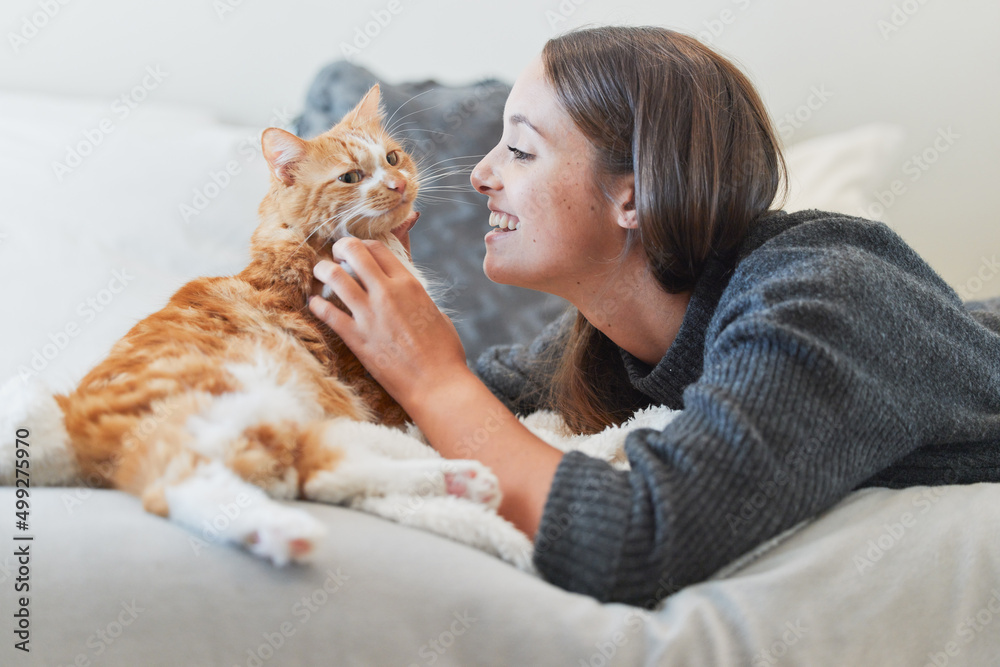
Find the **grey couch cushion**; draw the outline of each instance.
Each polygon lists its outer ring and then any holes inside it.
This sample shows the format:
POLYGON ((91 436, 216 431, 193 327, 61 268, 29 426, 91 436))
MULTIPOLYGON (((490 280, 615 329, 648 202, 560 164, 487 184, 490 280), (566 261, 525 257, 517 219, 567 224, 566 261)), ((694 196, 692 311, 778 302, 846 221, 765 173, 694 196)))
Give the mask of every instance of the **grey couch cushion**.
MULTIPOLYGON (((0 541, 8 552, 0 557, 0 606, 8 620, 0 651, 0 665, 202 666, 290 667, 328 665, 634 665, 742 667, 748 665, 927 665, 995 665, 999 650, 1000 563, 1000 484, 903 489, 868 489, 856 493, 790 537, 761 547, 726 576, 685 588, 651 612, 568 593, 468 547, 362 513, 315 503, 294 503, 330 528, 311 565, 278 569, 240 550, 215 543, 192 543, 192 533, 143 511, 138 500, 119 491, 48 488, 31 488, 31 542, 14 541, 15 519, 9 513, 0 525, 0 541), (13 631, 21 597, 29 597, 30 654, 17 650, 13 631), (30 559, 23 574, 15 549, 30 544, 30 559), (30 592, 16 592, 17 577, 29 577, 30 592)), ((15 489, 0 487, 0 507, 14 511, 15 489)))
POLYGON ((510 86, 494 79, 452 88, 432 81, 392 84, 381 80, 371 72, 345 61, 336 62, 322 69, 310 87, 303 112, 296 122, 296 133, 307 138, 322 133, 349 111, 374 83, 380 82, 383 107, 398 129, 395 134, 418 160, 425 171, 446 165, 465 168, 463 172, 434 183, 457 186, 454 191, 429 193, 417 199, 421 218, 411 237, 414 261, 426 267, 449 287, 443 304, 451 310, 468 358, 473 361, 489 345, 528 339, 567 307, 563 300, 547 294, 492 283, 481 271, 485 250, 483 237, 488 230, 486 198, 473 190, 468 175, 479 159, 495 146, 502 133, 502 111, 510 86))

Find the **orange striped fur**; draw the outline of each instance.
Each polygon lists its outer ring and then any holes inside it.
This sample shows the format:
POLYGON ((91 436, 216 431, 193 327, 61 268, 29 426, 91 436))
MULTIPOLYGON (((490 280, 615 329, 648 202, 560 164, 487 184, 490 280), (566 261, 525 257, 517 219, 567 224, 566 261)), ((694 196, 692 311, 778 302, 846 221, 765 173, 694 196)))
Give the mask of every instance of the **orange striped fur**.
POLYGON ((292 479, 298 496, 314 471, 336 467, 340 454, 319 441, 321 419, 341 416, 399 426, 408 419, 404 411, 371 377, 334 333, 311 314, 305 303, 317 286, 311 269, 328 251, 334 237, 345 233, 388 241, 398 253, 402 247, 389 232, 407 221, 418 188, 414 162, 382 128, 377 85, 343 120, 323 135, 307 141, 272 127, 262 135, 264 154, 272 173, 270 188, 259 208, 260 223, 251 240, 252 259, 237 276, 199 278, 181 287, 164 308, 136 324, 112 349, 107 358, 85 376, 73 393, 57 397, 80 469, 87 479, 140 496, 147 510, 167 516, 164 488, 185 479, 207 456, 195 441, 191 426, 224 397, 247 389, 234 368, 269 369, 275 383, 294 388, 304 413, 315 417, 315 422, 289 420, 251 425, 226 442, 223 462, 241 477, 279 496, 290 494, 281 486, 292 479), (365 175, 381 174, 382 181, 354 183, 340 177, 354 170, 365 175))

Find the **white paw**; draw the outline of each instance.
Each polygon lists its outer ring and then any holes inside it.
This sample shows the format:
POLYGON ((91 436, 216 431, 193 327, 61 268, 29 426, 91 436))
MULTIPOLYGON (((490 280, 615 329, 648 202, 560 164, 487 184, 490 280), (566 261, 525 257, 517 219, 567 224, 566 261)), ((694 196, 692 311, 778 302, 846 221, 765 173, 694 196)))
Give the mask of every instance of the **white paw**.
POLYGON ((242 523, 244 545, 253 554, 271 560, 275 566, 283 566, 292 561, 299 562, 305 561, 313 553, 318 542, 326 533, 325 527, 305 511, 278 505, 268 505, 245 517, 242 523))
POLYGON ((499 505, 502 497, 498 480, 489 468, 475 462, 465 461, 461 462, 451 461, 456 467, 444 470, 444 476, 447 494, 472 501, 496 509, 499 505))

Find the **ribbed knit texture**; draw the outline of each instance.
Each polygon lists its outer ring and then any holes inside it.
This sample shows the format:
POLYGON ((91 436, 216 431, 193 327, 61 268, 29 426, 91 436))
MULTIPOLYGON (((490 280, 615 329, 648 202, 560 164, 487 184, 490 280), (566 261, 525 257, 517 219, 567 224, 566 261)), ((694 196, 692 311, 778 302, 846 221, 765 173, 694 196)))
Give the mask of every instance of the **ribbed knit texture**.
MULTIPOLYGON (((710 261, 696 285, 677 337, 661 361, 653 369, 623 350, 620 358, 632 386, 654 403, 684 410, 663 432, 643 428, 628 435, 625 447, 632 469, 625 473, 580 453, 566 454, 557 470, 536 539, 535 564, 551 583, 600 599, 649 606, 678 588, 701 581, 754 546, 827 509, 858 487, 1000 481, 1000 315, 970 311, 941 278, 886 225, 838 214, 808 211, 763 217, 731 265, 710 261)), ((551 345, 558 345, 568 319, 552 324, 533 345, 495 348, 481 356, 476 370, 494 392, 520 413, 536 410, 551 364, 536 363, 551 345)))

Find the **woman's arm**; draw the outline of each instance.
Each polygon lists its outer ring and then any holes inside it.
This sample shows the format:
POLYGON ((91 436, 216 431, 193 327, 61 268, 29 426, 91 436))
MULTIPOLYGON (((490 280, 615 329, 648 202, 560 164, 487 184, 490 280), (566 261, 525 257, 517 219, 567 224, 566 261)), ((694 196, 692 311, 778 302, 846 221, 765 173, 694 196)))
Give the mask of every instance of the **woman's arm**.
POLYGON ((461 343, 451 321, 443 315, 417 280, 382 243, 343 239, 333 246, 334 259, 347 262, 358 277, 357 281, 334 262, 322 261, 313 272, 350 308, 350 315, 317 296, 310 299, 310 309, 343 339, 376 380, 398 401, 437 450, 446 458, 474 458, 489 466, 498 477, 503 497, 499 513, 532 538, 538 527, 553 476, 563 454, 529 432, 468 368, 461 343))
POLYGON ((555 471, 562 457, 562 452, 550 446, 529 431, 464 364, 447 379, 440 378, 415 397, 402 404, 430 442, 446 458, 476 459, 489 466, 498 477, 503 495, 498 512, 533 539, 537 530, 555 471))

